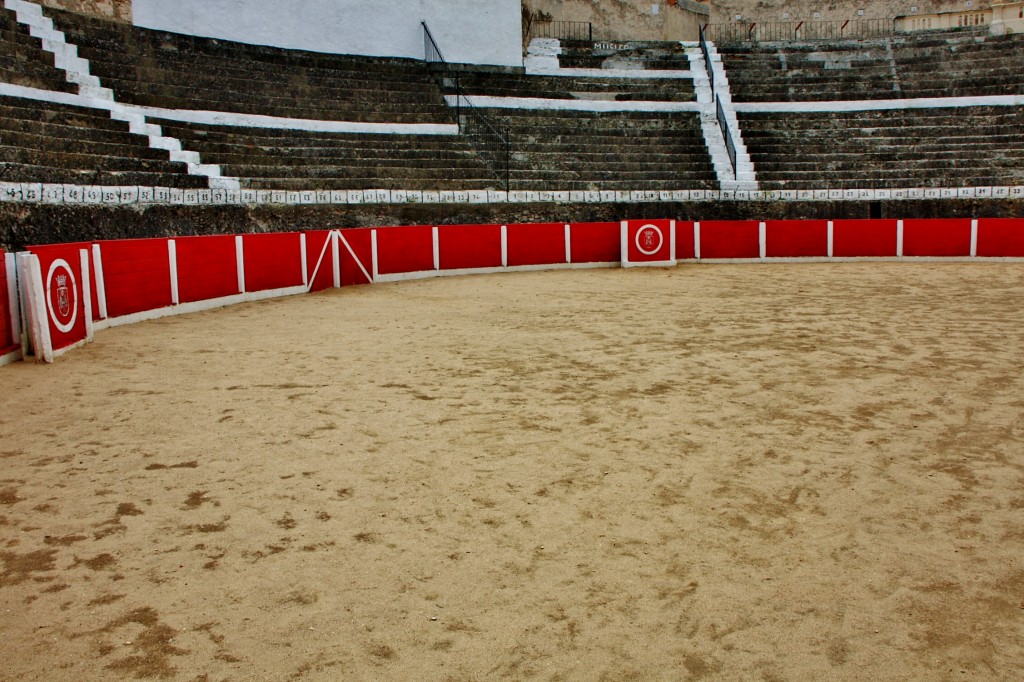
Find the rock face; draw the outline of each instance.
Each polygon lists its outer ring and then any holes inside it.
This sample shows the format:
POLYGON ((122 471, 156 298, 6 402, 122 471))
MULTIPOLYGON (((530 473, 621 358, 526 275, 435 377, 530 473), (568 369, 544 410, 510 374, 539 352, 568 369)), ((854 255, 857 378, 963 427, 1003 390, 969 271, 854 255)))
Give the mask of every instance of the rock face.
POLYGON ((127 23, 132 23, 132 5, 131 0, 37 0, 44 6, 76 12, 80 14, 97 16, 127 23))
MULTIPOLYGON (((729 23, 734 21, 753 22, 810 21, 836 21, 890 18, 901 15, 928 14, 965 8, 962 0, 840 0, 828 3, 804 0, 762 0, 754 4, 748 0, 714 0, 711 4, 711 23, 729 23)), ((975 0, 972 10, 989 8, 993 3, 988 0, 975 0)))

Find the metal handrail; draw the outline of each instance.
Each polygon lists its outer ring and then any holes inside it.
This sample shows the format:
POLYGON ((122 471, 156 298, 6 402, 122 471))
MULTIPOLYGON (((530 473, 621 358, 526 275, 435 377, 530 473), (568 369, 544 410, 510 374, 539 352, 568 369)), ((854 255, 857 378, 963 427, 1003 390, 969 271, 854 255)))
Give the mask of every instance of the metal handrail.
POLYGON ((589 22, 569 21, 542 21, 531 17, 528 33, 528 39, 535 38, 550 38, 568 41, 587 42, 593 42, 593 24, 589 22))
POLYGON ((704 31, 704 26, 699 26, 699 42, 705 65, 706 70, 709 78, 712 94, 715 94, 715 80, 714 71, 711 62, 710 54, 704 31))
POLYGON ((737 156, 737 152, 734 140, 731 133, 723 106, 720 99, 717 95, 715 98, 716 104, 716 117, 724 138, 728 155, 734 171, 734 179, 738 179, 737 156))
POLYGON ((430 69, 440 75, 442 90, 450 83, 454 83, 455 95, 455 112, 459 133, 470 135, 480 140, 484 146, 484 151, 481 155, 498 179, 503 182, 505 191, 510 190, 510 136, 507 128, 503 133, 480 111, 472 103, 462 91, 459 73, 448 64, 425 21, 421 22, 424 32, 425 61, 430 69), (469 121, 479 124, 475 130, 470 130, 469 121))

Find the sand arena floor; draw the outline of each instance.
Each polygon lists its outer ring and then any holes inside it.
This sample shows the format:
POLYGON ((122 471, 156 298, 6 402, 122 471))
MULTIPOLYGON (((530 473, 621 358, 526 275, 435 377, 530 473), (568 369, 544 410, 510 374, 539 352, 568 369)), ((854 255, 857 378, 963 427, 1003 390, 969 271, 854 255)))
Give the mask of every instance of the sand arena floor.
POLYGON ((669 270, 556 272, 457 278, 347 289, 173 318, 101 332, 94 343, 51 366, 24 363, 0 369, 0 678, 7 680, 505 680, 809 680, 1018 680, 1024 663, 1024 266, 1005 264, 874 264, 685 266, 669 270))

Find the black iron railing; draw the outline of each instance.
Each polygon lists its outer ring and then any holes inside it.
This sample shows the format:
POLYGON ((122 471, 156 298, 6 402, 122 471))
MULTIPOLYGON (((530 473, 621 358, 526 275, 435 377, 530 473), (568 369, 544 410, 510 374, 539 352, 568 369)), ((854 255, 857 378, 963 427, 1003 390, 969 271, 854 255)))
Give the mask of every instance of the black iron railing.
POLYGON ((437 74, 443 91, 453 89, 455 102, 454 107, 459 132, 472 138, 478 150, 506 191, 510 190, 510 138, 508 130, 502 131, 477 108, 472 103, 462 90, 459 72, 451 67, 445 59, 437 43, 425 22, 421 22, 424 34, 425 55, 424 60, 431 72, 437 74))
POLYGON ((726 116, 725 111, 720 99, 717 95, 715 98, 716 106, 716 117, 725 142, 728 155, 734 171, 734 179, 738 179, 737 156, 737 152, 735 144, 726 116))
POLYGON ((699 27, 699 38, 700 46, 709 80, 712 93, 713 95, 715 91, 715 78, 709 50, 704 31, 704 27, 699 27))
POLYGON ((538 38, 551 38, 565 41, 588 42, 593 42, 593 26, 591 22, 564 21, 548 21, 532 18, 529 24, 527 39, 538 38))
POLYGON ((709 24, 704 27, 707 38, 719 44, 746 42, 771 42, 854 39, 889 37, 895 33, 895 19, 858 19, 841 21, 812 21, 733 23, 709 24))

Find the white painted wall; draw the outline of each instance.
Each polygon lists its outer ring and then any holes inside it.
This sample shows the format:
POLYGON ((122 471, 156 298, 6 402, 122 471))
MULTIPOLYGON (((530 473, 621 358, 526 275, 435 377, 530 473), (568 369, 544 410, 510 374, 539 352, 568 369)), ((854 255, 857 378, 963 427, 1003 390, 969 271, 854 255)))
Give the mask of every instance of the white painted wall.
POLYGON ((422 58, 424 53, 421 21, 426 20, 447 60, 452 62, 522 66, 520 0, 173 0, 132 0, 133 22, 138 26, 174 32, 256 44, 331 53, 422 58))

